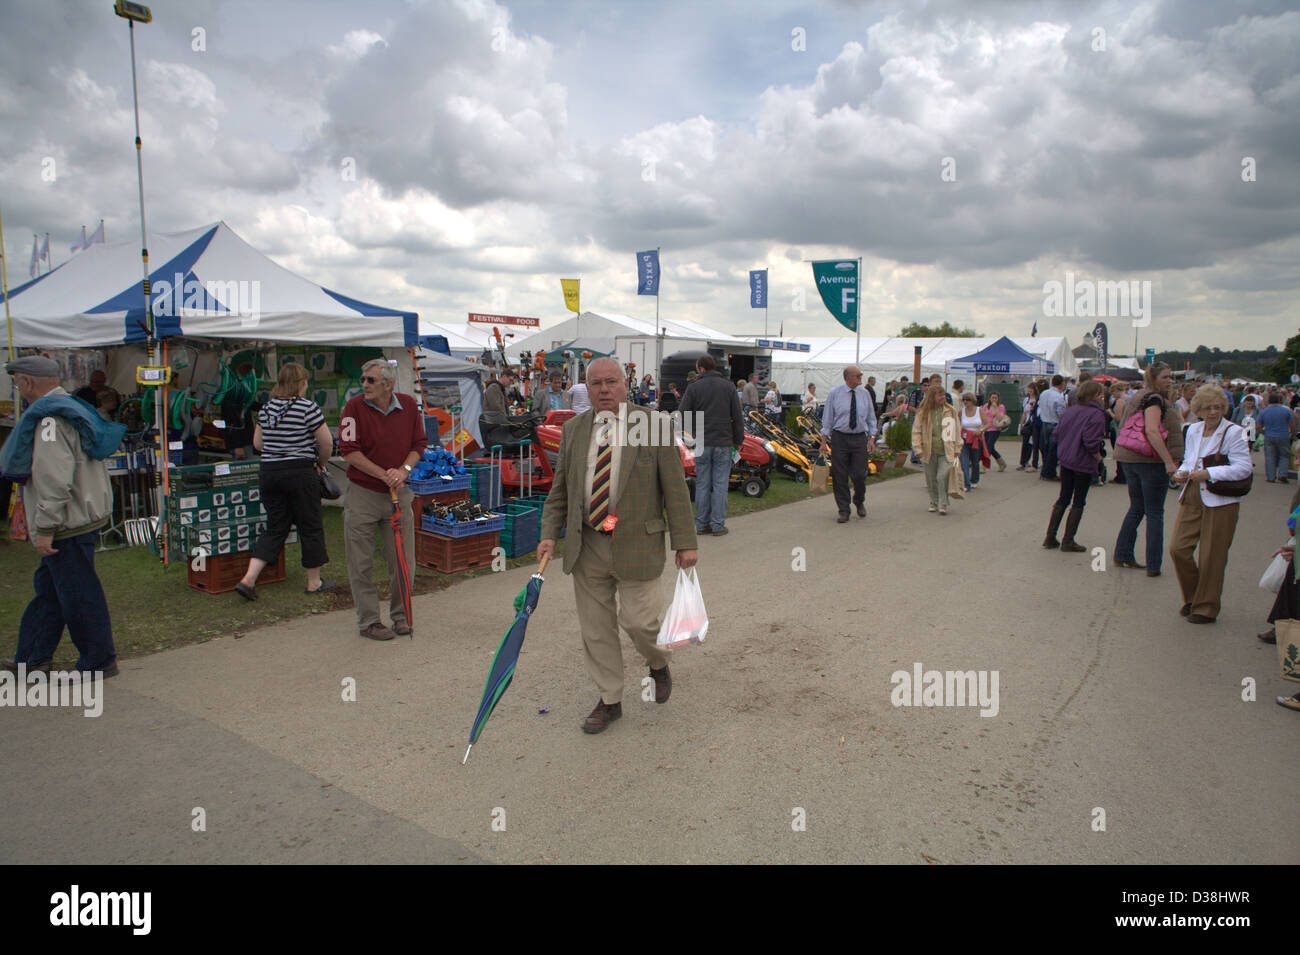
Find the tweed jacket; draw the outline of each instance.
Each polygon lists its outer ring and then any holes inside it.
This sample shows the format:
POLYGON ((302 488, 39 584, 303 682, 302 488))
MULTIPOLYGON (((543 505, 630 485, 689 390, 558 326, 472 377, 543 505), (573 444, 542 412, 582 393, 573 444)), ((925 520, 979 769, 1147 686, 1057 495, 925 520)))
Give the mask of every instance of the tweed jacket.
MULTIPOLYGON (((616 500, 617 524, 613 533, 614 573, 622 579, 647 580, 660 577, 666 564, 664 533, 671 532, 673 550, 693 549, 697 547, 693 512, 679 450, 673 440, 653 440, 672 435, 668 417, 647 408, 626 405, 628 443, 622 447, 616 500), (637 440, 638 431, 652 440, 637 440)), ((541 540, 557 540, 561 526, 567 528, 563 570, 572 574, 581 553, 587 459, 595 413, 593 408, 564 423, 554 481, 542 511, 541 540)))

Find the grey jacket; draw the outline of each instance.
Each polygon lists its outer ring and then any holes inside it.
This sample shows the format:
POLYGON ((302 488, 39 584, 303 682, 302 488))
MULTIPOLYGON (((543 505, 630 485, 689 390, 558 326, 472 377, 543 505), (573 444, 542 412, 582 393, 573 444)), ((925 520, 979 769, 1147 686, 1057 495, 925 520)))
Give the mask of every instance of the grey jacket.
POLYGON ((688 385, 679 406, 684 430, 691 431, 694 439, 705 447, 739 447, 744 441, 744 420, 738 395, 734 386, 715 371, 703 373, 688 385), (697 429, 691 416, 694 411, 700 413, 703 420, 703 435, 694 433, 697 429))
MULTIPOLYGON (((91 459, 82 448, 80 436, 74 426, 61 417, 51 416, 38 424, 33 450, 32 473, 24 493, 27 517, 33 536, 51 536, 56 540, 70 538, 105 527, 111 515, 113 495, 105 462, 91 459)), ((51 393, 67 394, 60 387, 51 393)))

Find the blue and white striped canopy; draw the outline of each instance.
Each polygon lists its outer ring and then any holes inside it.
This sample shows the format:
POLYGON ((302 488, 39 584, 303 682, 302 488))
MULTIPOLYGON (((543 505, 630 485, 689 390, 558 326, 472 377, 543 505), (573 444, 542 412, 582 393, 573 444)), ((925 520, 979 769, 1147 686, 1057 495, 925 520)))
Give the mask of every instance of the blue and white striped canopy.
MULTIPOLYGON (((418 314, 365 303, 322 287, 283 268, 245 242, 223 222, 179 233, 157 233, 150 235, 151 303, 159 337, 177 336, 344 345, 405 346, 418 344, 418 314)), ((129 241, 93 245, 50 272, 9 291, 9 302, 15 346, 47 348, 99 347, 146 341, 148 334, 138 242, 129 241)))

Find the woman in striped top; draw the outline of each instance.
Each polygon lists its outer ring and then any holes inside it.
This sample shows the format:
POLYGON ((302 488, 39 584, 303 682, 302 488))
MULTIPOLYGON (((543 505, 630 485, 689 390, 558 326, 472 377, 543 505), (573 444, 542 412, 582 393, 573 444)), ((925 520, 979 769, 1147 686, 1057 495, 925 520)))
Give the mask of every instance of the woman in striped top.
POLYGON ((306 571, 308 594, 335 590, 335 582, 321 580, 320 569, 327 561, 322 517, 319 473, 323 471, 333 450, 333 440, 320 408, 305 396, 308 382, 307 368, 290 362, 282 367, 270 400, 258 414, 252 443, 262 454, 259 481, 262 501, 268 516, 268 530, 255 542, 247 571, 235 589, 246 599, 257 600, 256 581, 263 568, 278 559, 292 524, 298 527, 302 564, 306 571))

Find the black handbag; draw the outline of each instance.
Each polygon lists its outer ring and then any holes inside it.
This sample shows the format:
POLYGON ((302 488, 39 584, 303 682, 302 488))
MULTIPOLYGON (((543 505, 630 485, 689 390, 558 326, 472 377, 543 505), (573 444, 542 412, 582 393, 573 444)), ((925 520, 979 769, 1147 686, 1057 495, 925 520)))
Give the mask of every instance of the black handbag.
MULTIPOLYGON (((1229 481, 1206 481, 1206 488, 1213 493, 1224 496, 1235 497, 1242 497, 1250 492, 1253 482, 1253 472, 1244 479, 1229 481)), ((1230 424, 1221 437, 1219 451, 1202 459, 1202 467, 1206 468, 1218 466, 1225 466, 1230 463, 1228 456, 1222 453, 1222 447, 1227 434, 1232 425, 1230 424)))
POLYGON ((323 500, 338 500, 342 495, 342 490, 329 474, 328 471, 322 471, 318 473, 320 484, 320 495, 323 500))

